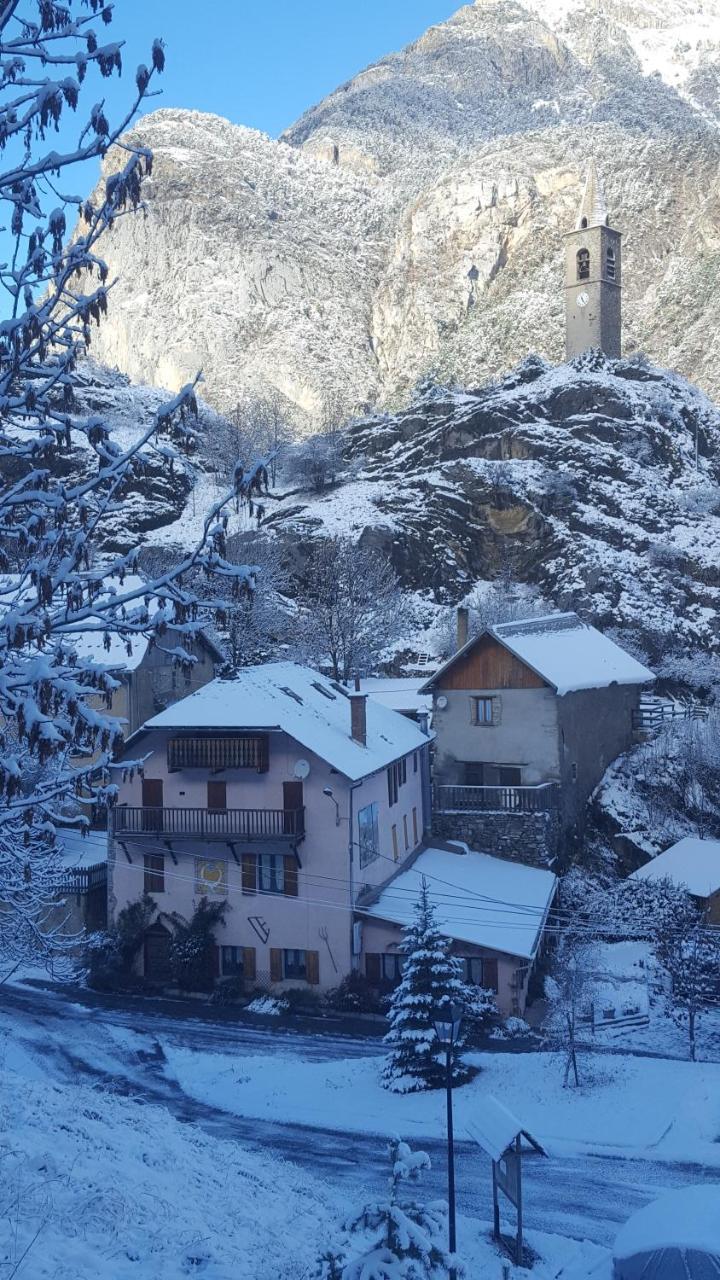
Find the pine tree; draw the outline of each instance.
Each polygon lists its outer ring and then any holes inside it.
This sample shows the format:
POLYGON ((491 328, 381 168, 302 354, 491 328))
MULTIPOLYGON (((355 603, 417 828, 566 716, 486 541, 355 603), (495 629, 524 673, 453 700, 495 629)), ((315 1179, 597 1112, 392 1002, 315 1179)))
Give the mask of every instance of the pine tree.
POLYGON ((319 1259, 313 1280, 446 1280, 451 1263, 458 1278, 465 1274, 457 1259, 447 1254, 442 1244, 446 1232, 447 1206, 443 1201, 424 1205, 402 1197, 402 1184, 407 1181, 417 1182, 422 1172, 431 1166, 426 1152, 413 1152, 405 1142, 395 1137, 388 1146, 391 1167, 388 1198, 367 1204, 357 1216, 347 1222, 340 1246, 327 1252, 319 1259))
MULTIPOLYGON (((440 932, 426 881, 423 877, 420 896, 415 908, 415 921, 405 928, 402 947, 406 958, 402 979, 392 995, 389 1014, 390 1029, 384 1040, 391 1049, 381 1077, 384 1087, 400 1093, 440 1087, 445 1083, 445 1055, 438 1045, 432 1019, 436 1009, 453 1002, 477 1006, 478 992, 467 987, 463 980, 460 961, 450 955, 450 942, 440 932)), ((469 1078, 470 1072, 458 1055, 466 1040, 462 1030, 453 1052, 453 1083, 461 1083, 469 1078)))

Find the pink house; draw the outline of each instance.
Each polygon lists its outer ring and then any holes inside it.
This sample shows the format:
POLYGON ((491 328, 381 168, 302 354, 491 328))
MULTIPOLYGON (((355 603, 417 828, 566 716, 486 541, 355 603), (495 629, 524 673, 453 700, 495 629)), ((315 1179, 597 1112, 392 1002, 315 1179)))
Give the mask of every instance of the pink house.
POLYGON ((148 720, 126 743, 126 759, 144 759, 143 773, 123 782, 111 820, 108 861, 109 919, 148 892, 160 908, 155 923, 148 932, 140 962, 143 974, 159 983, 167 980, 173 912, 189 919, 202 897, 227 899, 229 908, 217 934, 219 976, 241 976, 250 986, 311 984, 320 990, 330 988, 361 961, 362 928, 353 911, 358 898, 385 881, 421 846, 430 821, 429 736, 408 718, 296 664, 277 663, 245 669, 231 679, 217 679, 148 720))

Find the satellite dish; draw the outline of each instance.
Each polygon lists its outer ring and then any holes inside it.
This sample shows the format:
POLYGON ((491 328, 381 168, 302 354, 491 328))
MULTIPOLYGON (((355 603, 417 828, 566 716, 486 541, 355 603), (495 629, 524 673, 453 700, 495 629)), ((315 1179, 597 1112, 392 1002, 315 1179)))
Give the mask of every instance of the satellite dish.
POLYGON ((303 780, 309 776, 310 770, 310 765, 308 761, 304 759, 298 759, 294 766, 294 775, 296 779, 303 780))

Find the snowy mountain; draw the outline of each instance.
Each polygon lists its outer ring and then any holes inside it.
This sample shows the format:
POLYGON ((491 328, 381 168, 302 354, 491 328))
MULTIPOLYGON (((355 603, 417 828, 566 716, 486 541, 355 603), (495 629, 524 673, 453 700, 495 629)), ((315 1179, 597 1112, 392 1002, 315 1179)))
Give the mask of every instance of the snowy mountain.
POLYGON ((508 573, 515 581, 530 584, 561 609, 576 609, 606 630, 618 629, 623 643, 661 673, 700 686, 714 681, 711 665, 698 654, 718 651, 720 590, 720 411, 682 379, 637 359, 611 362, 596 354, 557 368, 532 357, 498 383, 472 392, 431 387, 405 411, 361 419, 348 433, 346 481, 319 497, 289 492, 269 510, 264 527, 291 535, 293 542, 340 531, 389 554, 407 590, 423 593, 431 620, 434 601, 457 602, 478 581, 508 573))
POLYGON ((161 109, 138 124, 137 133, 155 152, 155 170, 147 185, 148 216, 118 221, 104 248, 112 273, 123 277, 110 295, 110 314, 96 341, 94 356, 144 382, 176 388, 202 366, 209 403, 225 411, 256 390, 275 386, 301 424, 309 425, 331 409, 402 404, 416 380, 431 369, 468 383, 503 373, 533 349, 556 362, 563 354, 562 233, 573 224, 587 158, 592 152, 604 174, 613 221, 625 234, 626 351, 641 350, 717 395, 720 391, 720 357, 712 340, 720 297, 720 194, 716 180, 720 155, 720 0, 477 0, 403 50, 368 68, 304 115, 279 142, 211 115, 161 109))

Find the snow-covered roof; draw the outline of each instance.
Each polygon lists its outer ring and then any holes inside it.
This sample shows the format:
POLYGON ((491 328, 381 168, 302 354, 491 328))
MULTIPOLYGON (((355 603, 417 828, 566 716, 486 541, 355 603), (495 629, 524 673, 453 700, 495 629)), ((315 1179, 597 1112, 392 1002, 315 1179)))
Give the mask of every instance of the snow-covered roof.
POLYGON ((68 870, 92 867, 107 861, 107 833, 103 831, 91 830, 84 837, 78 828, 58 828, 57 844, 63 866, 68 870))
POLYGON ((718 1273, 720 1269, 720 1184, 714 1183, 682 1187, 668 1192, 636 1212, 619 1231, 613 1251, 617 1263, 633 1259, 643 1260, 636 1271, 622 1268, 614 1274, 621 1276, 657 1276, 661 1280, 672 1280, 679 1275, 691 1280, 718 1273), (693 1261, 692 1254, 704 1254, 713 1259, 713 1266, 703 1266, 701 1258, 693 1261), (648 1259, 648 1255, 657 1255, 654 1263, 648 1259), (682 1257, 686 1250, 690 1256, 682 1257))
POLYGON ((415 714, 432 711, 432 701, 430 695, 421 694, 420 689, 424 682, 424 678, 402 677, 369 677, 361 679, 361 691, 368 693, 373 700, 395 711, 415 714))
POLYGON ((691 836, 682 839, 633 873, 631 878, 649 880, 669 879, 677 886, 684 886, 691 895, 706 899, 720 890, 720 841, 706 840, 691 836))
POLYGON ((518 1119, 507 1107, 492 1096, 483 1096, 480 1108, 466 1124, 468 1135, 480 1145, 493 1160, 499 1161, 509 1146, 514 1143, 518 1136, 525 1136, 537 1149, 542 1151, 540 1144, 531 1136, 518 1119))
POLYGON ((351 780, 359 780, 426 744, 428 739, 413 721, 368 698, 366 705, 367 736, 365 746, 350 737, 351 717, 349 692, 312 670, 289 662, 279 662, 245 668, 229 679, 217 679, 153 717, 144 727, 150 729, 281 730, 351 780))
POLYGON ((412 922, 423 879, 427 882, 440 930, 448 937, 521 958, 533 958, 539 944, 545 920, 556 890, 557 879, 554 873, 469 850, 459 843, 445 848, 429 847, 421 852, 407 869, 402 870, 387 883, 374 901, 361 909, 364 915, 404 926, 412 922))
POLYGON ((495 625, 479 636, 473 638, 447 661, 434 676, 421 687, 421 692, 432 690, 441 676, 486 635, 490 635, 556 690, 559 695, 582 690, 608 687, 612 684, 637 685, 652 683, 655 678, 652 672, 627 653, 616 643, 592 626, 583 622, 575 613, 555 613, 542 617, 495 625))

